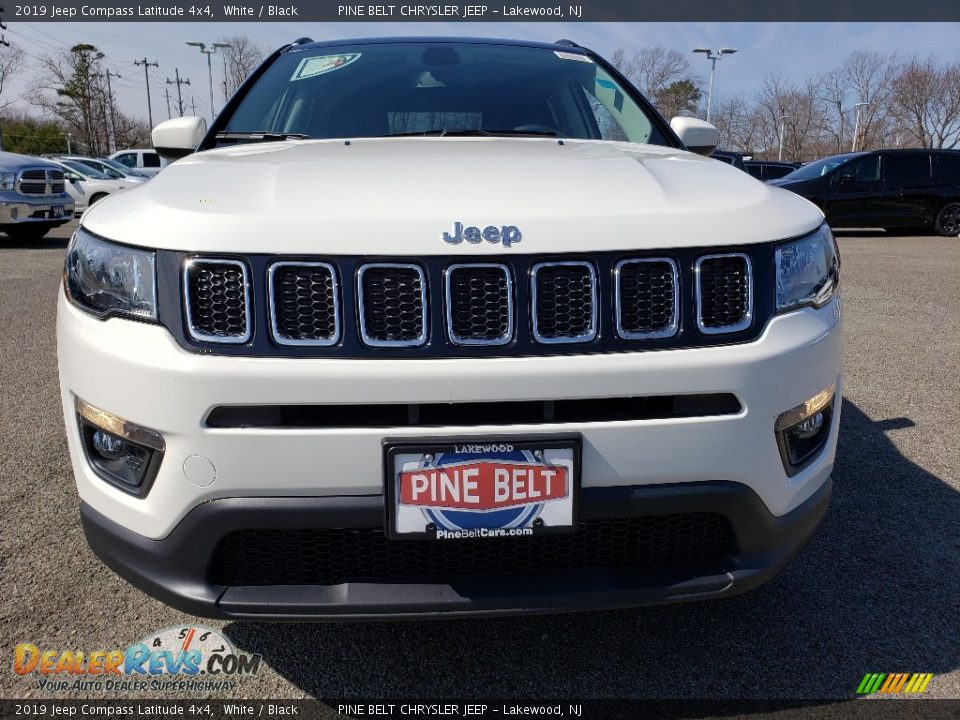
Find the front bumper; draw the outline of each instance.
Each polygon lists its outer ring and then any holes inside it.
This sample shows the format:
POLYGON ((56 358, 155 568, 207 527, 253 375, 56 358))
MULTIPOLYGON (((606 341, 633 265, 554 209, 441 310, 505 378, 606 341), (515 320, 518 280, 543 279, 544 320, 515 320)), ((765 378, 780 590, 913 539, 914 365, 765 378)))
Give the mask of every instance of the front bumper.
POLYGON ((66 200, 60 199, 44 198, 40 200, 25 202, 19 200, 15 201, 7 201, 0 199, 0 225, 16 225, 42 223, 56 226, 69 222, 74 216, 74 202, 71 198, 66 200), (63 206, 63 213, 61 217, 53 218, 49 216, 54 206, 63 206))
MULTIPOLYGON (((727 482, 583 489, 580 520, 716 512, 728 520, 735 539, 735 550, 715 563, 684 568, 674 567, 648 571, 586 571, 545 574, 475 575, 448 581, 422 580, 415 578, 353 581, 329 585, 221 585, 212 580, 217 546, 233 531, 257 529, 332 528, 382 528, 384 519, 383 497, 289 498, 225 498, 196 507, 164 540, 149 540, 121 526, 85 504, 80 507, 86 537, 94 552, 114 571, 142 590, 185 612, 207 617, 271 620, 336 620, 426 618, 556 612, 626 607, 722 597, 750 590, 779 572, 803 546, 825 515, 833 485, 828 478, 801 504, 786 516, 773 516, 755 493, 742 484, 727 482)), ((471 543, 523 543, 522 539, 456 541, 471 543)))

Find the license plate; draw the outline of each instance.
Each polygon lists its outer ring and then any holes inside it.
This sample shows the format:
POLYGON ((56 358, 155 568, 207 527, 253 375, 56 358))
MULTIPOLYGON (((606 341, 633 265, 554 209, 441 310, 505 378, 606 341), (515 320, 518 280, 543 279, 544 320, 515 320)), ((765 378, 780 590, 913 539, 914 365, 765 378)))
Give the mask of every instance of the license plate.
POLYGON ((468 439, 454 442, 386 443, 386 495, 388 504, 387 533, 391 539, 419 539, 457 540, 531 536, 552 533, 572 532, 576 529, 580 479, 580 439, 575 437, 536 440, 494 439, 468 439))
POLYGON ((64 205, 55 205, 50 208, 49 215, 50 219, 56 219, 64 217, 64 205))

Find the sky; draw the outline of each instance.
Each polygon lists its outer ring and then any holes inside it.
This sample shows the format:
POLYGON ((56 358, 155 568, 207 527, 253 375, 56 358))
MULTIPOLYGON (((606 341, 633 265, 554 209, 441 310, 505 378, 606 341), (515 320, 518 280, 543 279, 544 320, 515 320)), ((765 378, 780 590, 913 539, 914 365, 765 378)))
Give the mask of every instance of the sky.
MULTIPOLYGON (((317 40, 397 35, 453 36, 462 35, 554 41, 565 37, 609 57, 619 47, 629 50, 644 46, 661 45, 688 53, 695 47, 736 47, 739 52, 717 63, 714 103, 741 92, 751 97, 759 88, 765 75, 776 74, 798 81, 836 67, 855 49, 923 55, 933 52, 943 60, 960 58, 960 23, 462 23, 123 23, 119 22, 51 23, 10 22, 6 37, 29 54, 27 67, 18 74, 10 93, 26 96, 38 66, 34 58, 80 42, 92 43, 105 53, 107 66, 122 77, 111 82, 123 113, 147 120, 144 70, 132 64, 138 58, 160 63, 160 68, 150 68, 154 123, 166 119, 165 80, 174 78, 175 68, 192 83, 184 88, 187 106, 195 97, 198 113, 210 117, 207 61, 198 48, 185 46, 184 41, 211 42, 223 36, 243 34, 271 50, 305 35, 317 40)), ((705 79, 709 75, 709 61, 690 52, 691 69, 705 79)), ((215 93, 222 77, 222 62, 213 61, 215 93)), ((219 110, 223 96, 215 94, 215 104, 219 110)))

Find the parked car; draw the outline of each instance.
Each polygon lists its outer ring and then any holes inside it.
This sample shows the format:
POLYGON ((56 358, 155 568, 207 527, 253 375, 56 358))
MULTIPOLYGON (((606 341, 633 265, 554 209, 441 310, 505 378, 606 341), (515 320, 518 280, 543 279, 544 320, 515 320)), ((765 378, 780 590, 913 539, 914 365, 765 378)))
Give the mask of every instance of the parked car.
POLYGON ((744 158, 744 154, 731 151, 715 150, 711 155, 712 158, 731 165, 743 171, 746 171, 744 158))
POLYGON ((93 158, 81 156, 57 156, 54 158, 63 161, 74 161, 80 163, 104 174, 111 179, 120 180, 127 180, 131 182, 144 182, 151 177, 128 167, 114 160, 103 158, 93 158))
POLYGON ((842 154, 825 158, 804 166, 772 183, 802 195, 821 207, 831 227, 868 228, 884 228, 892 231, 903 230, 952 236, 960 235, 960 150, 897 149, 842 154))
POLYGON ((840 413, 842 329, 837 251, 830 230, 814 205, 708 157, 719 137, 712 125, 690 117, 667 121, 600 55, 571 43, 381 38, 369 41, 296 42, 273 53, 208 129, 202 117, 174 118, 153 129, 153 145, 175 162, 155 178, 97 204, 86 213, 68 249, 57 324, 62 401, 86 538, 103 562, 150 594, 193 614, 240 618, 339 620, 557 611, 715 598, 754 588, 783 568, 811 536, 827 509, 840 413))
POLYGON ((74 201, 67 192, 63 169, 54 164, 37 158, 10 153, 0 152, 0 230, 15 240, 34 240, 42 238, 50 230, 67 222, 73 217, 74 201))
POLYGON ((153 149, 129 149, 116 152, 110 155, 109 159, 114 160, 149 177, 155 175, 170 163, 163 158, 153 149))
POLYGON ((746 160, 744 163, 746 171, 757 179, 765 182, 781 178, 800 167, 800 163, 762 160, 746 160))
POLYGON ((109 195, 141 184, 140 180, 136 182, 125 179, 115 179, 102 172, 75 160, 50 160, 63 170, 66 181, 66 190, 73 198, 75 206, 75 214, 79 216, 87 207, 109 195))

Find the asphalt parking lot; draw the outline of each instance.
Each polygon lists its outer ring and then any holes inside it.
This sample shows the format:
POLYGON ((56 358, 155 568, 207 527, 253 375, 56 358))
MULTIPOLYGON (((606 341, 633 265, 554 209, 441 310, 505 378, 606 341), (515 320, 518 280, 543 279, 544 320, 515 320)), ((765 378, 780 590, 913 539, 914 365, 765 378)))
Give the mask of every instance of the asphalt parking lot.
MULTIPOLYGON (((960 698, 960 297, 960 238, 902 237, 851 232, 840 235, 846 320, 845 393, 832 508, 813 542, 780 576, 753 593, 706 603, 582 615, 465 621, 343 625, 263 624, 201 621, 222 631, 240 649, 261 654, 268 666, 255 677, 241 680, 236 693, 249 698, 309 697, 478 698, 489 697, 850 698, 865 672, 933 672, 927 696, 960 698)), ((154 631, 194 620, 140 593, 105 568, 86 547, 77 513, 78 501, 69 465, 58 393, 53 311, 69 226, 34 244, 18 245, 0 235, 0 381, 2 388, 0 499, 5 526, 0 536, 0 578, 4 590, 0 621, 0 697, 44 696, 34 682, 11 673, 12 648, 21 641, 59 649, 122 648, 154 631)))

